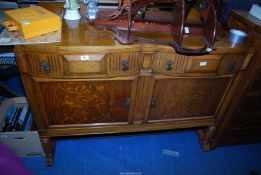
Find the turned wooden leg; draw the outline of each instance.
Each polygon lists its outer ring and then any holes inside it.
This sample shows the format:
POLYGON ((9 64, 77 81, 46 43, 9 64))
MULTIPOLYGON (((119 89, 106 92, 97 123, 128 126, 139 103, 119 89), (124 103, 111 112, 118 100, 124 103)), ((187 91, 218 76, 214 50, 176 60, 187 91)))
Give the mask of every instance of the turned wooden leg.
POLYGON ((202 135, 200 139, 201 139, 201 142, 202 148, 204 151, 208 151, 211 150, 211 140, 215 132, 216 128, 216 126, 209 126, 204 132, 204 134, 202 135))
POLYGON ((41 138, 42 147, 43 147, 45 154, 45 162, 46 166, 53 166, 54 160, 54 152, 55 144, 54 140, 51 139, 46 137, 42 137, 44 138, 41 138))

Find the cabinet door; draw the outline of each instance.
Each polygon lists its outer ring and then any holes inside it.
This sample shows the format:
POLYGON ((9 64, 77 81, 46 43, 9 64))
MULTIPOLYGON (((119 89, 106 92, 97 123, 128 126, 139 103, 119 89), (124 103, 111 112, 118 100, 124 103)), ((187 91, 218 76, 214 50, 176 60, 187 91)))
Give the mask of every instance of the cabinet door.
POLYGON ((92 80, 72 79, 68 80, 48 79, 35 78, 36 92, 41 104, 40 104, 43 108, 45 118, 49 126, 83 124, 91 124, 95 125, 104 124, 127 124, 131 122, 132 118, 131 112, 133 108, 134 92, 136 79, 134 78, 117 79, 99 80, 92 80))
POLYGON ((149 115, 149 122, 156 122, 169 120, 201 117, 213 117, 225 93, 231 79, 231 77, 207 77, 203 78, 191 77, 182 77, 170 78, 156 77, 154 90, 151 103, 151 107, 149 115))

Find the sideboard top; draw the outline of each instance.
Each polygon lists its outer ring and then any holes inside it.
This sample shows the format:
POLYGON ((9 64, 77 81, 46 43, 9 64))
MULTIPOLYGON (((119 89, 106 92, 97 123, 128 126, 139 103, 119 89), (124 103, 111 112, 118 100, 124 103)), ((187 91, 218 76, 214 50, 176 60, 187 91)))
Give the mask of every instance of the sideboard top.
MULTIPOLYGON (((30 45, 26 45, 22 46, 26 49, 41 50, 79 50, 89 49, 93 50, 110 49, 124 49, 142 47, 151 47, 165 49, 170 51, 174 50, 171 47, 153 44, 143 43, 138 42, 130 45, 123 45, 114 39, 112 31, 103 29, 98 29, 94 26, 89 24, 86 18, 82 15, 81 21, 68 21, 63 19, 62 26, 62 37, 61 42, 57 43, 43 44, 30 45)), ((230 44, 227 37, 215 42, 215 46, 218 50, 214 52, 218 52, 222 50, 222 52, 245 52, 249 50, 248 44, 241 45, 234 47, 230 44)), ((63 3, 54 2, 52 3, 40 3, 39 5, 55 13, 60 15, 64 12, 63 3)), ((200 37, 188 37, 183 41, 183 45, 190 47, 201 47, 203 44, 200 37)), ((169 35, 165 34, 151 33, 142 34, 136 33, 139 35, 145 37, 150 37, 156 39, 168 41, 173 38, 169 35)))

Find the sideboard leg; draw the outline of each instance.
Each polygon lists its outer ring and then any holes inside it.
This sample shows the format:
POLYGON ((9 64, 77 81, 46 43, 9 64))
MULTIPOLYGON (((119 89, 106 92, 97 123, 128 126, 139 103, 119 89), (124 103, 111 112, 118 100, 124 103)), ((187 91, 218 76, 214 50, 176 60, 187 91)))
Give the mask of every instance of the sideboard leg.
POLYGON ((45 162, 46 166, 53 166, 54 160, 54 152, 55 144, 54 140, 51 139, 46 137, 42 137, 44 138, 41 138, 41 142, 45 153, 45 162))
POLYGON ((209 126, 204 132, 203 136, 201 136, 201 142, 202 148, 204 151, 208 151, 212 149, 211 146, 211 140, 216 130, 216 126, 209 126))

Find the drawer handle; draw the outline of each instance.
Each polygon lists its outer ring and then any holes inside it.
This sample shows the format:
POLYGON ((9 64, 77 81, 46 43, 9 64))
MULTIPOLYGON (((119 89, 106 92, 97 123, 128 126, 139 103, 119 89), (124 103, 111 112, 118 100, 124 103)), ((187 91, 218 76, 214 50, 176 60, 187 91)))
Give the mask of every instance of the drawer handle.
POLYGON ((156 106, 157 101, 157 97, 155 96, 153 96, 151 100, 150 108, 155 108, 156 106))
POLYGON ((121 62, 122 67, 122 71, 128 71, 129 67, 129 64, 127 60, 125 60, 121 62))
POLYGON ((230 62, 228 68, 228 69, 230 72, 233 71, 236 65, 236 61, 234 60, 230 62))
POLYGON ((173 66, 173 61, 172 60, 168 60, 166 63, 167 67, 166 68, 167 71, 171 71, 173 66))
POLYGON ((47 61, 41 61, 41 65, 43 69, 44 73, 49 73, 51 70, 49 65, 47 61))
POLYGON ((126 97, 124 104, 124 105, 126 109, 130 109, 130 98, 128 97, 126 97))

